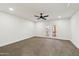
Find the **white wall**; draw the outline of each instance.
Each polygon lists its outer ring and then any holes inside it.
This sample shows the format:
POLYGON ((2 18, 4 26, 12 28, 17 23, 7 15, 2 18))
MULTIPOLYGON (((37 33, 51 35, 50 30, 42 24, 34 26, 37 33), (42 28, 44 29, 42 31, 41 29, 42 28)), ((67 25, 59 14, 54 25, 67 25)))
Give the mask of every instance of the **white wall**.
POLYGON ((49 29, 48 35, 49 33, 49 37, 52 37, 52 26, 55 25, 57 26, 57 37, 56 38, 68 40, 71 39, 71 33, 70 20, 68 19, 62 19, 60 20, 55 20, 51 21, 47 22, 49 21, 45 22, 47 21, 43 22, 37 22, 36 25, 36 29, 37 27, 36 32, 37 36, 41 36, 45 37, 46 35, 46 27, 50 26, 49 27, 49 28, 48 31, 49 29))
POLYGON ((34 26, 35 26, 34 22, 26 20, 23 19, 12 15, 6 14, 8 13, 0 12, 0 46, 1 46, 12 43, 17 41, 21 41, 20 40, 34 36, 34 26))
POLYGON ((37 36, 46 37, 46 28, 45 30, 46 26, 46 22, 42 21, 38 21, 40 22, 36 22, 36 24, 35 28, 36 26, 35 30, 36 32, 35 31, 36 35, 37 36))
POLYGON ((72 36, 72 40, 71 40, 76 46, 77 47, 79 48, 79 12, 76 13, 76 14, 72 16, 71 20, 71 24, 72 36))
POLYGON ((68 19, 58 19, 60 20, 51 21, 50 24, 52 27, 52 21, 54 25, 56 25, 57 34, 57 38, 62 39, 68 40, 71 39, 71 33, 70 20, 68 19))

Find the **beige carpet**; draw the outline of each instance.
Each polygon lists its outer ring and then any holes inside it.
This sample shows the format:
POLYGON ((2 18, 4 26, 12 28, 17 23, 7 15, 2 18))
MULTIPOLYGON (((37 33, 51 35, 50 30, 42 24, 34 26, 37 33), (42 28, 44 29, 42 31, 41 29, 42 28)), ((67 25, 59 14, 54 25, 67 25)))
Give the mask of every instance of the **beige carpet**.
POLYGON ((0 47, 0 55, 3 56, 79 56, 79 51, 71 42, 67 40, 55 39, 46 38, 38 37, 34 37, 32 38, 26 39, 22 41, 11 44, 3 47, 0 47))

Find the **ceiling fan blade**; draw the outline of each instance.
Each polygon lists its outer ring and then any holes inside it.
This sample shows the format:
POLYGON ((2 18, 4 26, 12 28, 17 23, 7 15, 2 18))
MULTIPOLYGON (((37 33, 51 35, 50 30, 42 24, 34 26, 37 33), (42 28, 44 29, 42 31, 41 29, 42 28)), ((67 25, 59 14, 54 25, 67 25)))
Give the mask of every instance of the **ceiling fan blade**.
POLYGON ((34 15, 35 17, 39 17, 40 16, 34 15))
POLYGON ((47 15, 43 17, 48 17, 50 15, 47 15))
POLYGON ((43 19, 46 20, 46 18, 43 19))
POLYGON ((41 17, 36 18, 39 20, 40 18, 41 17))
POLYGON ((46 18, 42 17, 42 19, 46 20, 46 18))

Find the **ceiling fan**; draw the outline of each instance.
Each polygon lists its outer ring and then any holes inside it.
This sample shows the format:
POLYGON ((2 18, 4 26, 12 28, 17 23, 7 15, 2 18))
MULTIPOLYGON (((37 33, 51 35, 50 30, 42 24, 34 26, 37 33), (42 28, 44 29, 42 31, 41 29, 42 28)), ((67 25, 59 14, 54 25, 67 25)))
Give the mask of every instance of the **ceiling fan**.
POLYGON ((43 17, 43 13, 40 13, 40 16, 35 15, 33 16, 37 17, 38 21, 40 19, 47 20, 46 17, 50 16, 48 15, 44 15, 43 17))

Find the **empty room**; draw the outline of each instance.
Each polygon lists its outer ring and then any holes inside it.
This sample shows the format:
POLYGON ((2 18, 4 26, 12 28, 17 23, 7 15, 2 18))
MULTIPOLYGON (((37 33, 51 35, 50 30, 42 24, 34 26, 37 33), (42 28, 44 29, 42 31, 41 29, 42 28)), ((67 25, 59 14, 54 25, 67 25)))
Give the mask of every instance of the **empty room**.
POLYGON ((0 56, 79 56, 79 3, 0 3, 0 56))

